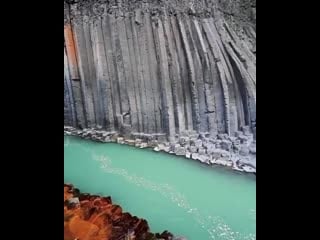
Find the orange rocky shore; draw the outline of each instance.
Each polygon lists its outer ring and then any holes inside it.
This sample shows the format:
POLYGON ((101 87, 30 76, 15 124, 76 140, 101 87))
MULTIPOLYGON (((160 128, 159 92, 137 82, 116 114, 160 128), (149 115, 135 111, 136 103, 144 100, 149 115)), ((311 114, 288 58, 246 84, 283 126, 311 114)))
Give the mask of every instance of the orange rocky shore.
POLYGON ((154 240, 158 239, 169 240, 173 240, 174 238, 172 234, 166 231, 161 234, 151 234, 147 221, 131 215, 130 213, 124 213, 121 207, 112 203, 111 197, 102 197, 94 195, 80 193, 79 189, 70 184, 64 184, 64 240, 154 240))

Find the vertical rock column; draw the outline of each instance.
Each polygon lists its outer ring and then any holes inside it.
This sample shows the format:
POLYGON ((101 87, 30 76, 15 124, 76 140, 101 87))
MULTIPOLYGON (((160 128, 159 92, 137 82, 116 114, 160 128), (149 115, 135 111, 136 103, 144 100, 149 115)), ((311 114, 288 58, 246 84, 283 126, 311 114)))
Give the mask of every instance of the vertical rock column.
MULTIPOLYGON (((70 99, 69 102, 72 106, 68 107, 72 113, 71 116, 69 114, 68 116, 71 117, 70 122, 73 126, 82 128, 86 126, 86 119, 84 113, 84 103, 83 99, 81 83, 79 74, 76 54, 77 54, 74 41, 74 37, 72 29, 70 22, 69 17, 65 19, 66 21, 64 28, 64 37, 65 41, 64 52, 64 69, 65 81, 66 83, 64 87, 68 89, 64 91, 67 92, 70 99)), ((68 8, 65 10, 67 11, 70 9, 68 8)), ((66 16, 69 16, 68 12, 66 16)))
MULTIPOLYGON (((242 10, 233 14, 239 23, 229 19, 228 14, 233 5, 241 8, 240 0, 235 3, 221 4, 217 1, 183 1, 179 0, 165 1, 127 1, 101 1, 95 0, 89 1, 81 0, 76 3, 65 4, 64 48, 65 68, 65 124, 81 127, 98 127, 128 135, 133 133, 150 134, 165 134, 170 141, 174 141, 177 134, 183 134, 187 132, 209 133, 213 137, 220 132, 232 135, 246 125, 255 128, 256 118, 255 29, 243 13, 242 10), (240 34, 237 29, 243 29, 240 34)), ((251 4, 248 0, 245 4, 251 4)))

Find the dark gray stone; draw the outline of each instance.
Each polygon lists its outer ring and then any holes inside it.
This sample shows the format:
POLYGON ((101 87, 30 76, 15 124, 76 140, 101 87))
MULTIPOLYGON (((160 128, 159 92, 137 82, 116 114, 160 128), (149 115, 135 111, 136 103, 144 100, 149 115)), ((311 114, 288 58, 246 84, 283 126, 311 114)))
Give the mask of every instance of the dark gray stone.
POLYGON ((231 142, 228 140, 223 140, 220 144, 221 148, 224 150, 230 151, 232 147, 232 142, 231 142))
POLYGON ((228 138, 228 134, 218 134, 217 137, 219 140, 227 140, 228 138))
POLYGON ((256 146, 250 146, 249 150, 251 154, 256 154, 256 146))

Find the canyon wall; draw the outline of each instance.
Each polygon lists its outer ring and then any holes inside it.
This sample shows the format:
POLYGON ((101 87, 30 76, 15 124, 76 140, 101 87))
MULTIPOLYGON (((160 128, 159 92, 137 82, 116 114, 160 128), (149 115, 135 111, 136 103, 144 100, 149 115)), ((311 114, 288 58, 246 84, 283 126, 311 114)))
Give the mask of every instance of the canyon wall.
POLYGON ((245 126, 250 126, 251 131, 255 131, 256 121, 256 48, 255 1, 249 0, 166 0, 88 0, 64 1, 64 124, 79 128, 100 128, 110 131, 116 131, 124 134, 129 133, 164 134, 171 140, 177 135, 187 132, 207 133, 213 136, 219 133, 233 134, 245 126))

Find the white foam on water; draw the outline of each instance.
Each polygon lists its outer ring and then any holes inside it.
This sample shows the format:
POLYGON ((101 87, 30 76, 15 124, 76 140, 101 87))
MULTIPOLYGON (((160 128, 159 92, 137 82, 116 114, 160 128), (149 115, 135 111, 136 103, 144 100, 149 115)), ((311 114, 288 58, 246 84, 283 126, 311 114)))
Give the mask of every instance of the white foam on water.
MULTIPOLYGON (((206 215, 209 213, 201 213, 198 209, 191 206, 185 196, 181 193, 177 191, 170 185, 166 183, 156 183, 142 177, 137 176, 134 174, 130 174, 126 169, 116 168, 112 168, 112 160, 108 156, 95 154, 90 148, 84 148, 82 147, 85 151, 90 153, 92 156, 92 158, 100 163, 100 168, 105 172, 109 174, 115 174, 121 176, 129 182, 137 186, 142 187, 149 190, 154 191, 160 194, 171 201, 179 207, 185 209, 186 213, 190 214, 195 221, 200 227, 208 232, 208 240, 256 240, 256 234, 243 234, 232 230, 230 226, 226 224, 224 220, 220 217, 212 213, 210 215, 206 215)), ((253 208, 249 211, 249 215, 254 221, 256 218, 256 212, 253 208)), ((67 142, 64 146, 69 146, 70 142, 67 137, 67 142)), ((77 145, 77 144, 71 143, 77 145)))
MULTIPOLYGON (((159 184, 134 174, 131 175, 126 169, 116 168, 112 168, 112 160, 106 156, 93 153, 92 155, 95 160, 100 162, 100 168, 107 173, 120 175, 125 179, 131 183, 149 190, 157 192, 166 198, 170 200, 179 207, 186 210, 186 213, 191 214, 193 218, 201 228, 205 229, 208 233, 208 239, 217 240, 256 240, 256 234, 249 234, 245 235, 238 232, 233 231, 229 225, 227 225, 223 219, 213 214, 212 215, 208 215, 201 213, 198 209, 191 206, 185 196, 181 193, 175 190, 173 187, 166 183, 159 184)), ((250 212, 251 216, 255 218, 255 210, 251 209, 250 212)))

